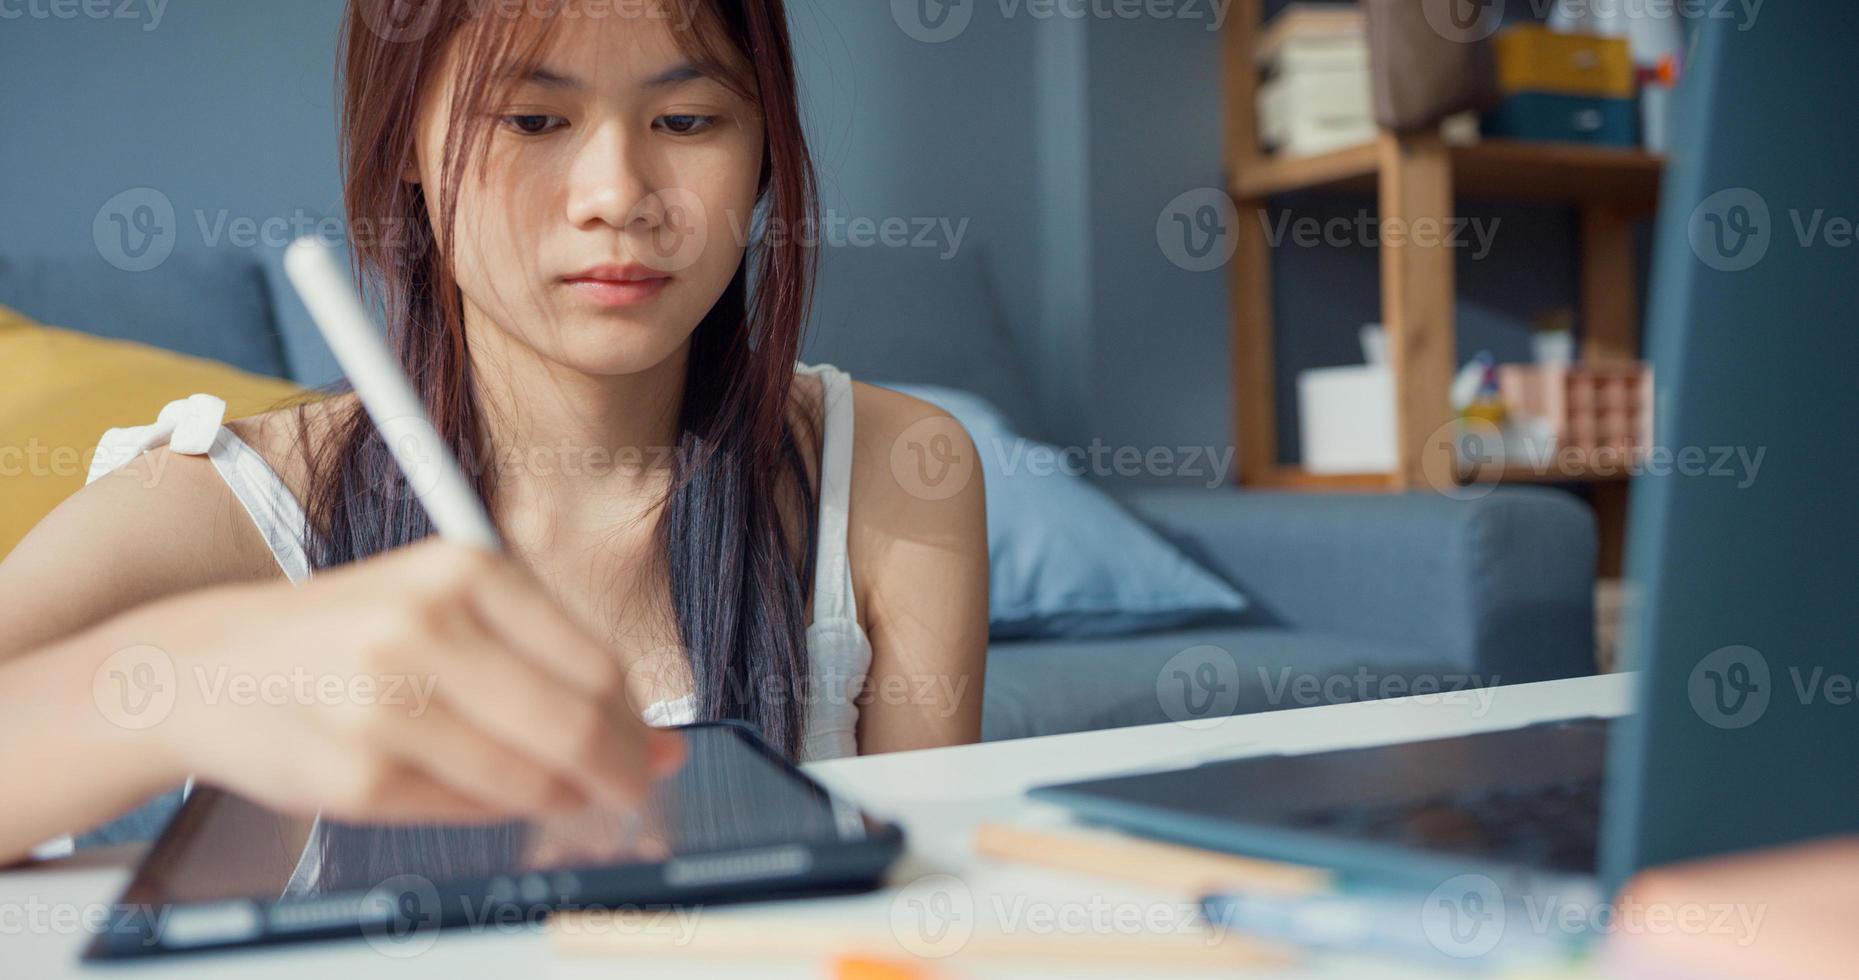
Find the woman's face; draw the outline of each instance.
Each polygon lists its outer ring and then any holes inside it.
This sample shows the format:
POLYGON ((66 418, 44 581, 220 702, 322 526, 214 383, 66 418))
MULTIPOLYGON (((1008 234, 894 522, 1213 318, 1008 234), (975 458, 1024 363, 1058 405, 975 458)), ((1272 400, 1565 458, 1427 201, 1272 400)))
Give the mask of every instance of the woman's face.
MULTIPOLYGON (((516 81, 506 101, 494 106, 489 157, 481 174, 468 167, 459 187, 455 268, 472 331, 498 330, 549 361, 589 375, 608 376, 646 372, 680 350, 728 285, 742 261, 762 163, 763 125, 756 108, 695 68, 675 42, 674 21, 660 16, 612 16, 571 19, 554 32, 534 71, 516 81)), ((418 170, 435 223, 449 100, 456 81, 456 47, 420 109, 417 138, 418 170)))

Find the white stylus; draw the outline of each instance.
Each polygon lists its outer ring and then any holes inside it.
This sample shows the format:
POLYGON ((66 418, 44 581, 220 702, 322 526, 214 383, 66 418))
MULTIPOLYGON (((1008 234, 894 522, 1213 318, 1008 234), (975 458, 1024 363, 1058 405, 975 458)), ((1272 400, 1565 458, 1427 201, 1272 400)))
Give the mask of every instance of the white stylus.
POLYGON ((501 552, 500 536, 450 450, 439 437, 412 384, 394 360, 384 338, 371 321, 350 278, 329 247, 312 237, 298 239, 287 249, 283 262, 286 272, 410 486, 443 538, 501 552))

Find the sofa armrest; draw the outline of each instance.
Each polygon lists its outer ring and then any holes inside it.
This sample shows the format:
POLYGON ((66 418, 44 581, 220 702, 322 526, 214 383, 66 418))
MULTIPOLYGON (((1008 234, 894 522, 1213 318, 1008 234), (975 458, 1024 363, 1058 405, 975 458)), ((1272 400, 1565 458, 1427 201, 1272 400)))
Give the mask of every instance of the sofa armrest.
POLYGON ((1436 494, 1297 494, 1253 492, 1227 488, 1154 488, 1131 493, 1122 498, 1138 516, 1242 591, 1251 602, 1248 622, 1381 639, 1426 652, 1432 663, 1451 664, 1495 683, 1516 683, 1593 673, 1596 530, 1590 510, 1574 496, 1546 488, 1503 488, 1478 499, 1456 500, 1436 494))

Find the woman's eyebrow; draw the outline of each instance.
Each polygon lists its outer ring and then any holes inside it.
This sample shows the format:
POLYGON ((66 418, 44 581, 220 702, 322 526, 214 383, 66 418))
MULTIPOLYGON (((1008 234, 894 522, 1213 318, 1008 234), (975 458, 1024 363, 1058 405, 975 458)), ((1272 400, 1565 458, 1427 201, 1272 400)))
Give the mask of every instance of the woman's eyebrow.
MULTIPOLYGON (((520 74, 520 81, 548 88, 582 90, 588 86, 578 77, 542 66, 535 66, 520 74)), ((665 87, 700 78, 708 77, 708 73, 691 63, 682 63, 645 79, 642 83, 647 88, 665 87)))

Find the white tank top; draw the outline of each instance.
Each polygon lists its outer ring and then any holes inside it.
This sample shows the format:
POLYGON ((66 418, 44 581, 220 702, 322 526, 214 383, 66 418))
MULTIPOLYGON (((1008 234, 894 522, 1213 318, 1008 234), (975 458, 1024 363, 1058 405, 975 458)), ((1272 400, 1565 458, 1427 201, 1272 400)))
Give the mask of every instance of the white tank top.
MULTIPOLYGON (((870 666, 871 646, 858 621, 847 547, 848 513, 854 418, 851 378, 831 365, 797 365, 797 375, 819 378, 824 398, 817 553, 812 620, 806 635, 809 690, 801 760, 811 761, 856 755, 857 699, 870 666)), ((153 425, 109 429, 101 439, 86 483, 92 482, 149 450, 167 444, 175 452, 208 457, 258 528, 281 569, 293 583, 302 581, 312 573, 301 535, 306 521, 299 501, 261 455, 224 425, 225 402, 211 395, 197 394, 166 405, 153 425)), ((643 715, 649 723, 667 727, 696 721, 694 694, 649 705, 643 715)))

